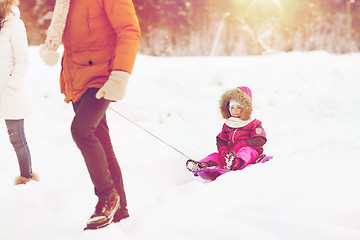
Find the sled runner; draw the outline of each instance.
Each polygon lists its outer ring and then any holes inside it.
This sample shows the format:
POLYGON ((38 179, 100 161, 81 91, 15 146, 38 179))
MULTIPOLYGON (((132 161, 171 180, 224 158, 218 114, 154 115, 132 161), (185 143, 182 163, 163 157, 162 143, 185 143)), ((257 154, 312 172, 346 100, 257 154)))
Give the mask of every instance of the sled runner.
MULTIPOLYGON (((218 177, 223 174, 224 174, 231 171, 229 170, 223 169, 219 167, 215 166, 216 167, 209 167, 200 169, 193 172, 194 174, 194 176, 198 176, 205 180, 209 181, 213 181, 218 177)), ((274 157, 270 156, 266 156, 265 154, 261 154, 256 160, 254 164, 267 162, 268 161, 274 157)), ((247 166, 249 166, 254 165, 252 164, 251 164, 247 166)))
POLYGON ((214 181, 216 178, 225 173, 230 172, 230 170, 223 169, 219 167, 208 167, 210 168, 201 169, 194 172, 194 176, 200 176, 202 179, 210 181, 214 181))

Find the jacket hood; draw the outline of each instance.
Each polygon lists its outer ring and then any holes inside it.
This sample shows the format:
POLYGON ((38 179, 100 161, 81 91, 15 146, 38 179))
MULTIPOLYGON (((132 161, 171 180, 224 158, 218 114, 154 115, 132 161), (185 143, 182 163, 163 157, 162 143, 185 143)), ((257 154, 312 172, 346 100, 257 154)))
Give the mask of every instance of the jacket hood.
POLYGON ((224 119, 227 119, 231 117, 230 111, 229 108, 229 102, 233 100, 239 102, 242 107, 241 116, 240 114, 240 119, 244 121, 250 120, 252 112, 252 95, 251 91, 248 87, 242 86, 226 91, 222 96, 220 102, 220 111, 224 119))
POLYGON ((16 18, 20 18, 20 11, 18 7, 16 6, 12 6, 11 11, 9 14, 10 15, 7 15, 5 19, 8 20, 10 17, 15 16, 16 18))
POLYGON ((18 18, 20 18, 20 11, 18 7, 17 6, 13 6, 12 8, 12 12, 14 15, 15 16, 18 18))

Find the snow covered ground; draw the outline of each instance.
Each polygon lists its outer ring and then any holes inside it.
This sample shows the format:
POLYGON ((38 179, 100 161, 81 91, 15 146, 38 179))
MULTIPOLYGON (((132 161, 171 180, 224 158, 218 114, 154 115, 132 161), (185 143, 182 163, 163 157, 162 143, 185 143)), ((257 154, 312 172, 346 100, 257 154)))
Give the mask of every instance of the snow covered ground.
POLYGON ((38 57, 38 47, 30 47, 31 63, 26 79, 33 113, 25 120, 26 132, 33 160, 33 168, 41 177, 41 182, 32 182, 24 186, 13 186, 13 180, 19 173, 15 154, 8 139, 5 124, 0 124, 1 167, 0 172, 0 239, 5 240, 68 240, 73 239, 182 240, 217 239, 301 240, 305 239, 324 240, 360 240, 360 126, 360 102, 359 98, 360 82, 360 54, 344 55, 334 55, 323 52, 299 53, 284 53, 268 56, 226 57, 197 57, 167 58, 138 55, 125 100, 111 105, 115 109, 192 158, 199 159, 216 150, 215 137, 221 129, 222 121, 218 108, 218 101, 223 91, 242 85, 250 87, 253 92, 255 117, 262 121, 268 138, 264 153, 275 156, 273 160, 221 176, 214 182, 206 183, 190 174, 185 167, 185 157, 112 111, 108 110, 108 119, 114 145, 123 173, 131 218, 97 231, 82 231, 97 202, 82 156, 72 140, 69 128, 73 117, 72 106, 63 102, 63 97, 59 92, 58 80, 60 65, 51 68, 44 65, 38 57))

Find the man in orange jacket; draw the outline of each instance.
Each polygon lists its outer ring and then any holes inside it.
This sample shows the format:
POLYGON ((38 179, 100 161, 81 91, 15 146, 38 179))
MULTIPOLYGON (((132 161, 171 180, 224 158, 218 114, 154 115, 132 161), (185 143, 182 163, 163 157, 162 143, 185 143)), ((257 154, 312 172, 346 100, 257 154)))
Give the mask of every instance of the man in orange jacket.
POLYGON ((140 28, 133 4, 131 0, 57 0, 45 43, 40 48, 40 55, 48 65, 56 64, 58 57, 57 49, 62 40, 64 47, 64 51, 62 59, 62 68, 60 78, 61 91, 65 96, 65 102, 72 102, 75 115, 71 127, 72 136, 83 156, 97 195, 99 199, 94 212, 87 224, 87 229, 95 229, 104 227, 113 222, 117 222, 129 216, 121 171, 113 150, 106 119, 106 111, 111 101, 118 101, 124 97, 126 86, 132 70, 140 41, 140 28))

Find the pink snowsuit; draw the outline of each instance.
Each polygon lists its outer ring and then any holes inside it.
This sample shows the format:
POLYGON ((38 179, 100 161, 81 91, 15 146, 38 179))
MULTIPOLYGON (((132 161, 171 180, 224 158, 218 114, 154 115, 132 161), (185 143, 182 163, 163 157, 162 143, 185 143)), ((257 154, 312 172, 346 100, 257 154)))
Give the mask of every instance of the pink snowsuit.
POLYGON ((216 166, 224 168, 225 162, 224 157, 228 151, 234 151, 236 155, 236 166, 231 170, 238 170, 242 169, 250 164, 253 164, 258 156, 263 153, 263 146, 267 141, 265 132, 260 121, 256 119, 251 120, 252 108, 252 94, 250 88, 243 86, 241 86, 234 89, 230 89, 223 94, 220 101, 220 111, 224 119, 226 119, 221 131, 217 136, 217 145, 219 152, 208 155, 207 157, 199 161, 206 164, 208 166, 216 166), (230 105, 230 101, 234 101, 240 105, 242 109, 239 117, 234 120, 229 109, 230 105))
MULTIPOLYGON (((240 170, 244 168, 250 164, 253 164, 258 156, 264 151, 262 147, 266 140, 266 134, 262 126, 261 121, 255 119, 245 126, 240 128, 232 128, 224 124, 221 132, 216 136, 220 139, 227 142, 227 148, 235 152, 237 159, 236 166, 234 170, 240 170), (259 136, 262 140, 260 144, 253 141, 249 141, 250 139, 254 139, 259 136)), ((220 159, 220 154, 216 152, 209 155, 200 161, 210 166, 214 166, 216 165, 222 168, 224 167, 224 162, 220 159)))

